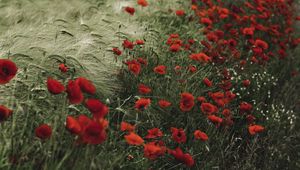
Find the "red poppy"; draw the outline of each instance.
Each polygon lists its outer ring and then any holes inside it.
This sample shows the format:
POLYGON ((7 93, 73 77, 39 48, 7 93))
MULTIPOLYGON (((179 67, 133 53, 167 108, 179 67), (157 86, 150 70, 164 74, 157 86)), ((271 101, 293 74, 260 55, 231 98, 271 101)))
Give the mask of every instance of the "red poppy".
POLYGON ((144 145, 144 157, 145 157, 151 160, 154 160, 161 156, 165 154, 166 150, 167 149, 163 146, 161 146, 153 142, 151 142, 144 145))
POLYGON ((193 166, 195 162, 193 158, 190 154, 186 153, 183 153, 183 152, 179 147, 174 150, 170 150, 169 153, 175 157, 175 159, 183 163, 189 167, 192 167, 193 166))
POLYGON ((113 53, 116 55, 120 56, 122 53, 123 52, 116 47, 112 49, 113 53))
POLYGON ((65 91, 65 88, 63 84, 56 80, 49 77, 47 80, 47 85, 48 91, 52 94, 57 95, 55 94, 59 94, 65 91))
POLYGON ((134 15, 135 11, 135 8, 129 7, 125 7, 125 9, 124 10, 131 15, 134 15))
POLYGON ((177 16, 184 16, 185 15, 185 11, 183 10, 176 10, 176 12, 175 12, 177 16))
POLYGON ((124 48, 133 49, 134 48, 134 44, 128 40, 126 40, 128 39, 124 40, 122 45, 123 45, 124 48))
POLYGON ((250 125, 248 128, 248 130, 251 136, 252 135, 256 135, 254 134, 259 133, 263 131, 264 131, 265 128, 263 126, 257 125, 250 125))
POLYGON ((128 66, 129 71, 131 71, 134 75, 138 75, 140 73, 141 69, 141 64, 135 60, 131 60, 133 61, 127 61, 126 63, 128 66))
POLYGON ((255 41, 254 46, 257 47, 258 47, 264 50, 268 49, 269 47, 268 43, 265 42, 265 41, 258 39, 256 40, 255 41))
POLYGON ((189 57, 190 59, 204 63, 209 63, 207 62, 211 61, 211 58, 204 53, 198 53, 194 54, 191 54, 189 57))
POLYGON ((239 106, 240 113, 248 112, 252 110, 252 108, 253 108, 251 104, 246 102, 242 102, 241 104, 240 102, 240 108, 239 106))
POLYGON ((159 102, 158 103, 161 108, 166 108, 170 106, 171 104, 169 101, 165 100, 159 100, 159 102))
POLYGON ((17 73, 18 69, 15 63, 8 59, 0 59, 0 84, 5 84, 9 82, 10 80, 14 78, 17 73))
POLYGON ((126 131, 131 132, 135 131, 135 125, 131 125, 130 123, 124 122, 122 120, 120 128, 121 131, 126 131))
POLYGON ((185 92, 186 93, 181 93, 180 108, 181 110, 185 112, 189 111, 193 108, 194 104, 194 96, 192 94, 185 92))
POLYGON ((198 98, 197 96, 197 100, 201 103, 206 102, 206 98, 202 96, 199 96, 198 98))
POLYGON ((244 87, 248 87, 250 84, 250 80, 246 79, 245 81, 244 79, 242 83, 244 87))
POLYGON ((194 135, 195 139, 199 139, 203 141, 207 141, 208 139, 208 138, 207 134, 199 130, 196 130, 194 133, 194 135))
POLYGON ((254 27, 250 27, 248 28, 244 28, 242 32, 245 36, 253 36, 255 29, 254 27))
POLYGON ((82 129, 78 121, 78 120, 71 116, 67 116, 66 121, 66 128, 70 133, 79 135, 81 133, 82 129))
POLYGON ((218 110, 218 108, 214 105, 210 103, 202 103, 201 106, 201 110, 204 114, 209 115, 216 113, 218 110))
POLYGON ((78 83, 78 81, 69 80, 67 87, 67 90, 68 98, 71 104, 79 104, 83 101, 84 97, 80 87, 78 83))
POLYGON ((130 134, 124 136, 124 137, 126 141, 129 145, 134 145, 138 146, 143 144, 144 142, 144 140, 138 135, 133 132, 128 133, 130 134))
POLYGON ((207 26, 213 25, 211 24, 214 22, 211 22, 213 21, 208 18, 201 18, 200 23, 205 24, 207 26))
POLYGON ((250 114, 246 116, 246 119, 248 124, 252 124, 255 120, 256 118, 251 114, 250 114))
POLYGON ((139 110, 144 110, 145 109, 150 105, 151 101, 150 99, 142 98, 141 98, 135 102, 135 106, 134 107, 139 110))
POLYGON ((36 137, 37 137, 43 140, 50 138, 52 134, 52 129, 49 125, 45 124, 43 124, 41 125, 35 129, 35 133, 36 137))
POLYGON ((150 88, 147 86, 143 84, 139 84, 138 89, 140 94, 147 94, 151 92, 151 88, 150 88))
POLYGON ((225 109, 222 111, 222 115, 226 117, 231 117, 231 111, 229 109, 225 109))
POLYGON ((207 78, 206 77, 203 79, 203 83, 208 87, 210 87, 214 84, 211 83, 213 82, 211 81, 207 78))
POLYGON ((156 66, 154 69, 154 73, 155 72, 161 75, 166 74, 166 66, 162 65, 158 65, 160 66, 156 66))
POLYGON ((136 44, 139 45, 144 45, 144 41, 142 40, 136 40, 136 44))
POLYGON ((148 6, 148 2, 145 0, 137 0, 137 4, 143 7, 144 7, 148 6))
POLYGON ((173 140, 178 143, 185 143, 187 139, 186 135, 183 129, 182 128, 178 129, 178 128, 171 127, 172 137, 173 140))
POLYGON ((86 93, 93 95, 96 93, 96 88, 93 83, 89 80, 83 77, 80 77, 76 79, 76 81, 80 87, 81 90, 86 93))
POLYGON ((163 136, 163 134, 161 130, 157 128, 151 128, 153 129, 149 129, 148 132, 148 133, 145 138, 148 139, 153 139, 158 138, 163 136))
POLYGON ((83 143, 96 145, 99 144, 100 144, 105 141, 106 137, 106 133, 105 128, 106 125, 102 123, 94 121, 89 121, 87 125, 85 127, 81 136, 81 139, 83 143))
POLYGON ((141 64, 146 65, 148 64, 146 59, 140 57, 138 59, 137 57, 137 61, 141 64))
POLYGON ((85 103, 85 104, 88 109, 93 115, 94 118, 97 119, 102 118, 109 112, 109 108, 104 104, 100 101, 96 99, 88 99, 85 103))
POLYGON ((197 71, 197 67, 192 65, 189 65, 188 70, 192 73, 193 73, 197 71))
POLYGON ((219 117, 214 115, 210 115, 209 117, 208 115, 208 118, 211 122, 219 125, 219 124, 223 122, 223 119, 219 117))
POLYGON ((61 63, 60 65, 59 63, 59 70, 64 73, 68 71, 69 69, 65 64, 61 63))
POLYGON ((2 105, 0 105, 0 124, 3 120, 4 121, 12 115, 13 111, 2 105))
POLYGON ((181 45, 179 44, 172 44, 169 49, 171 52, 176 52, 180 51, 181 47, 181 45))

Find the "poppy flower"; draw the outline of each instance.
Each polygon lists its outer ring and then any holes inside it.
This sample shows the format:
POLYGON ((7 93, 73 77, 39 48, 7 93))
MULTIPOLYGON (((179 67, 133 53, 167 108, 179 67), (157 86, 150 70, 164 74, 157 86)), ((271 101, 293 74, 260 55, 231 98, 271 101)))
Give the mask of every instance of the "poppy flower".
POLYGON ((207 26, 213 25, 211 24, 214 22, 211 22, 213 21, 208 18, 201 18, 200 20, 200 24, 201 23, 207 26))
POLYGON ((250 134, 250 135, 254 135, 263 131, 264 131, 265 128, 263 126, 257 125, 250 125, 248 128, 248 130, 250 134))
POLYGON ((258 47, 264 50, 268 49, 269 47, 268 43, 265 42, 265 41, 258 39, 256 40, 255 41, 254 46, 257 47, 258 47))
POLYGON ((138 58, 137 59, 137 60, 140 64, 147 65, 148 63, 146 59, 140 57, 138 58))
POLYGON ((138 89, 140 94, 147 94, 151 92, 151 88, 150 88, 147 86, 143 84, 139 84, 138 89))
POLYGON ((78 120, 71 116, 67 116, 66 121, 66 128, 70 133, 79 135, 81 133, 82 129, 78 121, 78 120))
POLYGON ((143 144, 144 142, 144 140, 138 135, 133 132, 128 133, 130 134, 124 136, 124 137, 126 141, 129 145, 134 145, 138 146, 143 144))
POLYGON ((219 117, 214 115, 210 115, 209 117, 208 115, 208 119, 213 123, 218 124, 222 123, 223 119, 219 117))
POLYGON ((144 41, 142 40, 136 40, 136 44, 139 45, 144 45, 144 41))
POLYGON ((125 9, 124 10, 131 15, 134 15, 135 11, 135 8, 131 7, 127 7, 129 6, 125 7, 125 9))
POLYGON ((120 56, 122 53, 122 51, 116 47, 112 49, 113 53, 116 55, 120 56))
POLYGON ((244 79, 242 83, 244 87, 248 87, 250 84, 250 80, 246 79, 245 81, 244 79))
POLYGON ((81 139, 83 143, 87 144, 91 144, 95 145, 100 144, 105 141, 106 137, 105 124, 101 124, 100 122, 93 121, 89 121, 87 125, 85 127, 81 136, 81 139))
POLYGON ((166 74, 166 66, 162 65, 158 65, 160 66, 156 66, 154 69, 154 73, 155 72, 159 74, 162 75, 166 74))
POLYGON ((109 108, 104 104, 100 101, 96 99, 88 99, 85 103, 85 105, 88 109, 93 115, 93 117, 97 119, 102 118, 109 112, 109 108))
POLYGON ((159 102, 158 103, 161 108, 166 108, 170 106, 171 104, 169 101, 165 100, 159 100, 159 102))
POLYGON ((131 132, 135 131, 135 125, 132 125, 129 123, 122 121, 121 123, 120 130, 122 131, 126 131, 131 132))
POLYGON ((207 63, 211 61, 211 58, 204 53, 197 53, 195 54, 191 54, 189 57, 190 59, 204 63, 207 63))
POLYGON ((58 94, 62 93, 64 90, 65 92, 65 88, 63 84, 56 80, 51 78, 48 78, 47 81, 47 86, 48 90, 50 93, 55 95, 58 94))
POLYGON ((201 106, 201 110, 204 114, 209 115, 216 113, 218 110, 218 108, 214 105, 210 103, 202 103, 201 106))
POLYGON ((251 104, 246 102, 242 102, 242 104, 241 102, 239 107, 240 113, 248 112, 252 110, 252 108, 253 108, 251 104))
POLYGON ((143 7, 149 6, 148 5, 148 4, 147 0, 137 0, 137 4, 143 7))
POLYGON ((128 39, 124 40, 122 45, 123 45, 124 48, 133 49, 134 48, 134 44, 128 40, 126 40, 128 39))
POLYGON ((192 94, 185 92, 186 93, 181 93, 180 108, 181 110, 185 112, 189 111, 193 108, 194 104, 194 96, 192 94))
POLYGON ((185 11, 183 10, 176 10, 175 12, 177 16, 184 16, 185 15, 185 11))
POLYGON ((231 111, 229 109, 225 109, 222 111, 222 115, 225 117, 231 117, 231 111))
POLYGON ((68 98, 70 103, 73 104, 79 104, 83 101, 84 97, 80 87, 78 83, 78 81, 69 80, 67 87, 67 91, 66 89, 68 96, 67 96, 68 98))
POLYGON ((2 105, 0 105, 0 123, 8 118, 12 115, 13 111, 2 105))
POLYGON ((161 156, 165 154, 166 150, 166 148, 162 146, 160 146, 154 143, 155 142, 151 142, 144 145, 144 157, 145 157, 151 160, 154 160, 161 156))
POLYGON ((197 71, 197 67, 192 65, 189 65, 188 70, 192 73, 193 73, 197 71))
POLYGON ((206 98, 202 96, 199 96, 198 98, 197 96, 197 100, 201 103, 206 102, 206 98))
POLYGON ((251 114, 250 114, 246 116, 246 119, 248 124, 252 124, 255 120, 256 118, 251 114))
POLYGON ((196 130, 194 133, 194 135, 195 139, 199 139, 203 141, 207 141, 208 139, 208 138, 207 134, 199 130, 196 130))
POLYGON ((148 132, 148 133, 145 138, 148 139, 153 139, 158 138, 163 136, 163 134, 161 130, 157 128, 151 128, 153 129, 149 129, 148 132))
POLYGON ((69 69, 65 64, 61 63, 60 65, 59 63, 59 69, 61 72, 66 73, 69 69))
POLYGON ((182 128, 178 129, 178 128, 171 127, 172 137, 173 140, 178 143, 185 143, 187 139, 186 135, 183 129, 182 128))
POLYGON ((211 83, 213 82, 208 79, 209 78, 204 78, 203 81, 203 82, 207 87, 211 87, 213 84, 211 83))
POLYGON ((4 84, 9 83, 10 80, 14 78, 17 73, 18 69, 15 63, 8 59, 0 59, 0 84, 4 84))
POLYGON ((251 36, 249 37, 253 36, 255 29, 254 27, 250 27, 248 28, 244 28, 242 31, 242 33, 246 36, 251 36))
POLYGON ((35 129, 35 133, 36 137, 37 137, 43 140, 50 138, 52 134, 52 129, 49 125, 45 124, 43 124, 41 125, 35 129))
POLYGON ((151 101, 150 99, 145 98, 141 98, 135 102, 135 106, 134 107, 139 110, 141 110, 141 111, 145 109, 150 105, 151 101))
POLYGON ((126 63, 128 66, 129 71, 133 73, 134 75, 138 75, 141 71, 141 64, 135 60, 131 60, 133 61, 129 61, 126 63))
POLYGON ((185 164, 186 166, 191 167, 193 166, 195 162, 193 158, 190 154, 186 153, 183 153, 183 152, 179 147, 174 150, 170 150, 169 153, 175 157, 175 159, 185 164))
POLYGON ((180 51, 181 47, 181 45, 179 44, 172 44, 169 49, 171 52, 176 52, 180 51))
POLYGON ((89 80, 83 77, 80 77, 76 79, 76 81, 80 87, 81 91, 89 94, 94 95, 96 92, 96 88, 93 83, 89 80))

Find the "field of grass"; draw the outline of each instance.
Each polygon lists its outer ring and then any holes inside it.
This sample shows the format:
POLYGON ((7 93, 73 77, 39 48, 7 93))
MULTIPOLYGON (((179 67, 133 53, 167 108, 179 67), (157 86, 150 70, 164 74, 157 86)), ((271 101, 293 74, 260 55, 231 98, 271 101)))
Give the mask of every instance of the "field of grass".
POLYGON ((226 1, 208 0, 189 1, 177 0, 149 0, 145 1, 127 0, 0 0, 0 104, 12 110, 12 115, 6 117, 2 108, 0 108, 0 169, 41 169, 45 170, 64 169, 123 169, 128 170, 139 169, 224 169, 229 170, 240 169, 295 170, 300 168, 300 123, 299 119, 300 105, 300 48, 294 43, 300 35, 297 17, 297 2, 273 0, 226 1), (7 71, 1 62, 4 58, 14 62, 18 68, 17 74, 8 83, 1 83, 7 71), (49 77, 59 81, 66 89, 54 95, 47 81, 49 77), (89 80, 88 86, 97 88, 96 93, 90 92, 77 81, 80 76, 89 80), (44 130, 38 134, 37 129, 42 124, 49 125, 52 133, 48 134, 44 130), (246 35, 242 29, 255 26, 254 35, 246 35), (200 130, 207 135, 209 139, 198 139, 195 130, 200 130), (149 137, 149 129, 158 128, 163 134, 153 133, 154 137, 149 137), (84 98, 79 102, 72 101, 72 96, 78 97, 84 91, 84 98), (71 89, 70 80, 74 80, 74 84, 79 83, 78 90, 71 89), (259 126, 263 129, 252 132, 248 129, 252 126, 259 126), (89 99, 97 99, 100 103, 88 105, 89 99), (132 16, 125 7, 132 7, 136 10, 132 16), (67 67, 67 71, 59 70, 61 63, 67 67), (159 103, 163 100, 170 104, 164 107, 159 103), (80 120, 79 115, 85 115, 87 120, 80 120), (212 23, 205 22, 202 18, 208 18, 212 23), (181 148, 184 154, 180 154, 176 148, 181 148), (70 117, 75 119, 71 123, 67 121, 70 117), (176 128, 183 131, 176 135, 176 128), (122 54, 116 54, 116 47, 122 54), (264 41, 260 45, 258 39, 264 41))

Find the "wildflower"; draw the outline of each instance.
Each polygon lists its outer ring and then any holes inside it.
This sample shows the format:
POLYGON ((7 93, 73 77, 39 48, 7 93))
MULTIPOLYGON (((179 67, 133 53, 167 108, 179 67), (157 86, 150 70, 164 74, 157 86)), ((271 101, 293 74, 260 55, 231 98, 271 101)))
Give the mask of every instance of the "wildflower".
POLYGON ((178 143, 185 143, 187 139, 186 135, 183 129, 182 128, 178 129, 173 127, 171 127, 172 137, 173 140, 178 143))
POLYGON ((126 6, 128 7, 125 7, 125 11, 131 15, 134 15, 135 12, 135 8, 130 7, 126 6))
POLYGON ((185 15, 185 11, 183 10, 176 10, 176 12, 175 12, 177 16, 184 16, 185 15))
POLYGON ((138 89, 140 94, 147 94, 151 92, 151 88, 150 88, 147 86, 143 84, 139 84, 138 89))
POLYGON ((181 110, 185 112, 189 111, 193 108, 194 104, 194 96, 192 94, 188 93, 184 92, 186 93, 181 93, 180 108, 181 110))
POLYGON ((124 122, 122 120, 120 128, 121 131, 126 131, 131 132, 135 131, 135 125, 131 125, 130 123, 124 122))
POLYGON ((155 142, 151 142, 144 145, 144 156, 149 159, 151 160, 155 160, 156 159, 160 156, 164 155, 166 151, 166 148, 164 146, 160 146, 154 143, 155 142))
POLYGON ((150 105, 151 101, 150 99, 142 98, 140 99, 135 102, 135 106, 134 107, 139 110, 144 110, 145 109, 150 105))
POLYGON ((148 6, 148 2, 145 0, 137 0, 137 4, 143 7, 144 7, 148 6))
POLYGON ((159 74, 162 75, 166 74, 166 66, 162 65, 158 65, 160 66, 156 66, 154 69, 154 73, 155 72, 159 74))
POLYGON ((265 128, 263 126, 257 125, 250 125, 248 128, 248 130, 250 134, 250 135, 254 135, 263 131, 264 131, 265 128))
POLYGON ((158 103, 161 108, 166 108, 170 106, 171 104, 169 101, 165 100, 159 100, 159 102, 158 103))
POLYGON ((209 115, 216 113, 218 110, 218 108, 217 107, 210 103, 202 103, 201 106, 201 110, 204 114, 209 115))
POLYGON ((134 145, 138 146, 143 144, 144 142, 144 140, 138 135, 133 132, 128 133, 130 134, 124 136, 124 137, 126 141, 129 145, 134 145))
POLYGON ((145 138, 148 139, 153 139, 158 138, 163 136, 163 134, 161 130, 157 128, 151 128, 153 129, 149 129, 148 132, 148 133, 145 138))
POLYGON ((208 119, 213 123, 219 124, 222 123, 223 119, 219 117, 214 115, 210 115, 209 117, 208 115, 208 119))
POLYGON ((0 123, 8 118, 12 115, 13 111, 2 105, 0 105, 0 123))
POLYGON ((115 47, 115 48, 112 49, 113 53, 116 55, 120 56, 122 53, 122 51, 115 47))
POLYGON ((106 133, 105 129, 106 127, 105 122, 100 122, 92 121, 92 120, 88 122, 88 123, 85 127, 81 136, 80 136, 83 143, 87 144, 91 144, 95 145, 100 144, 104 142, 106 138, 106 133))
POLYGON ((93 95, 96 93, 96 88, 93 83, 89 80, 83 77, 80 77, 76 79, 76 81, 80 87, 80 88, 82 91, 83 92, 93 95))
POLYGON ((206 77, 203 79, 203 83, 208 87, 210 87, 214 84, 211 83, 213 82, 211 81, 207 78, 206 77))
POLYGON ((84 97, 81 90, 79 85, 78 82, 78 81, 69 80, 67 87, 67 92, 68 96, 67 96, 71 104, 79 104, 83 101, 84 97))
POLYGON ((66 128, 70 133, 79 135, 81 133, 82 129, 78 121, 78 120, 71 116, 67 116, 66 121, 66 128))
POLYGON ((15 63, 8 59, 0 59, 0 84, 5 84, 9 82, 10 80, 14 78, 17 73, 18 69, 15 63))
POLYGON ((65 88, 63 84, 56 80, 49 77, 47 80, 47 86, 48 90, 50 93, 55 95, 58 94, 63 93, 61 92, 65 91, 65 88))
POLYGON ((207 141, 208 139, 208 138, 207 134, 199 130, 196 130, 194 133, 194 135, 195 139, 199 139, 203 141, 207 141))
POLYGON ((192 167, 193 166, 195 162, 193 158, 190 154, 186 153, 183 153, 183 152, 179 147, 174 150, 169 151, 169 153, 175 157, 175 159, 183 163, 189 167, 192 167))
POLYGON ((181 45, 179 44, 172 44, 169 49, 170 49, 171 52, 176 52, 180 51, 181 47, 181 45))
POLYGON ((93 115, 93 117, 97 119, 102 118, 109 112, 109 108, 104 104, 100 101, 96 99, 88 99, 85 103, 85 104, 88 109, 93 115))
POLYGON ((124 48, 133 49, 134 48, 134 44, 128 40, 126 40, 128 39, 124 40, 122 45, 123 45, 124 48))
POLYGON ((43 140, 50 138, 52 134, 52 129, 49 125, 45 124, 43 124, 41 125, 35 129, 35 133, 36 137, 37 137, 43 140))
POLYGON ((61 72, 66 73, 69 69, 65 64, 61 63, 60 65, 59 63, 59 69, 61 72))

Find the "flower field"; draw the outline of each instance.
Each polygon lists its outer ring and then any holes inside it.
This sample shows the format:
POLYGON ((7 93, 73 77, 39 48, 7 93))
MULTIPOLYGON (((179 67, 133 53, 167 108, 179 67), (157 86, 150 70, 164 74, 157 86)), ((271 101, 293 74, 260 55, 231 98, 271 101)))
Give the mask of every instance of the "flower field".
POLYGON ((186 169, 200 169, 251 170, 256 169, 279 170, 292 170, 300 169, 300 115, 300 16, 299 3, 295 0, 0 0, 0 169, 41 169, 45 170, 60 169, 123 169, 127 170, 186 169))

